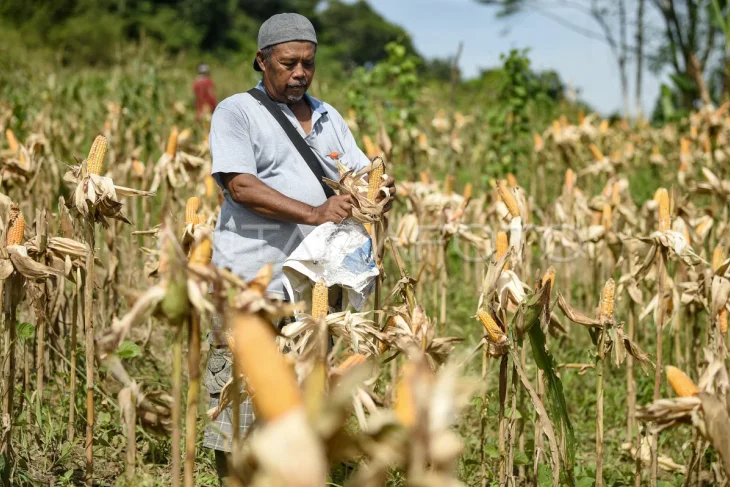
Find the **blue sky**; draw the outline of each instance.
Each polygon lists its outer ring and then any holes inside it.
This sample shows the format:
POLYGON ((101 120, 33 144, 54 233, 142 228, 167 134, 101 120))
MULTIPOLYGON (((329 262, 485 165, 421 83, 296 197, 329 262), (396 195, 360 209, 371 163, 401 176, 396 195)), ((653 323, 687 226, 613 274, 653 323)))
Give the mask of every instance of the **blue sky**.
MULTIPOLYGON (((368 0, 375 10, 389 20, 402 26, 411 33, 416 47, 423 56, 430 57, 446 57, 455 53, 460 41, 465 42, 460 64, 463 74, 468 77, 477 75, 481 69, 499 65, 499 56, 513 48, 528 48, 534 69, 555 69, 565 82, 579 90, 580 97, 601 113, 608 114, 621 109, 620 83, 615 61, 608 46, 600 41, 586 38, 536 13, 519 15, 508 19, 495 18, 495 8, 481 5, 472 0, 368 0)), ((644 74, 642 101, 644 113, 650 115, 660 88, 660 80, 647 70, 644 74)), ((598 32, 598 26, 587 16, 564 11, 561 15, 571 15, 570 20, 598 32)), ((631 107, 633 102, 635 69, 631 65, 630 74, 631 107)))

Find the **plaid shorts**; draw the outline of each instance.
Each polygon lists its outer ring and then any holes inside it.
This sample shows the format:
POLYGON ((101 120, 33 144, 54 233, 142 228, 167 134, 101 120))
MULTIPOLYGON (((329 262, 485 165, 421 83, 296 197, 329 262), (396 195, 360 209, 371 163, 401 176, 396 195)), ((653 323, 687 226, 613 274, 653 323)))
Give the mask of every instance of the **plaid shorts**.
MULTIPOLYGON (((232 354, 228 348, 217 348, 211 347, 209 354, 204 381, 210 396, 209 408, 214 408, 218 406, 222 389, 232 375, 232 354)), ((233 426, 233 408, 230 404, 216 419, 207 424, 205 429, 203 447, 228 452, 232 452, 233 426)), ((248 397, 240 404, 239 413, 239 435, 243 436, 254 422, 255 418, 252 399, 248 397)))

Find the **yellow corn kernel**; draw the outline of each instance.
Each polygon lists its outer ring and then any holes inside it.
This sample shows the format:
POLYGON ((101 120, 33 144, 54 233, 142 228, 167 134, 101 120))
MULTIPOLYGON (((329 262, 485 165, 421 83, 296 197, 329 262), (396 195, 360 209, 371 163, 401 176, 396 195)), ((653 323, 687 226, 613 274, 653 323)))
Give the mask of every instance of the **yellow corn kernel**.
POLYGON ((258 415, 266 422, 271 422, 298 408, 303 404, 293 370, 288 366, 275 341, 275 335, 272 325, 260 315, 241 312, 233 312, 230 320, 233 338, 234 363, 240 373, 244 375, 258 415))
POLYGON ((610 204, 605 204, 602 211, 601 220, 601 224, 605 230, 605 231, 609 231, 611 229, 612 215, 612 208, 610 204))
POLYGON ((214 178, 210 175, 206 175, 204 180, 205 190, 205 194, 206 198, 211 199, 216 195, 216 189, 217 185, 214 178))
POLYGON ((186 203, 185 218, 185 224, 187 225, 194 224, 198 223, 197 218, 197 214, 200 204, 198 197, 193 196, 188 199, 186 203))
POLYGON ((450 174, 448 175, 447 175, 444 182, 444 186, 443 193, 449 197, 452 193, 453 195, 454 181, 454 175, 450 174))
POLYGON ((670 385, 678 397, 688 397, 695 396, 699 391, 695 384, 683 371, 676 367, 670 365, 665 367, 665 372, 670 385))
POLYGON ((605 134, 608 130, 609 126, 609 121, 606 119, 604 119, 600 122, 599 127, 599 131, 601 134, 605 134))
POLYGON ((8 142, 8 146, 11 151, 16 152, 19 150, 19 144, 16 137, 14 133, 11 129, 7 128, 5 132, 5 136, 6 136, 8 142))
POLYGON ((589 146, 589 148, 593 156, 596 161, 601 161, 603 160, 605 156, 604 155, 595 144, 591 143, 589 146))
POLYGON ((658 230, 662 233, 671 229, 671 224, 669 204, 669 196, 667 190, 664 188, 659 188, 655 194, 655 198, 658 204, 658 230))
POLYGON ((176 155, 177 150, 179 133, 177 127, 173 126, 167 141, 166 149, 165 153, 172 157, 176 155))
POLYGON ((203 265, 207 265, 211 262, 212 254, 212 243, 210 237, 206 237, 198 243, 192 250, 190 253, 189 262, 191 264, 203 265))
POLYGON ((339 371, 344 372, 355 367, 364 363, 367 361, 367 357, 362 354, 352 354, 345 359, 337 368, 339 371))
POLYGON ((326 317, 328 313, 328 292, 329 290, 324 280, 320 279, 313 288, 312 295, 312 316, 317 319, 326 317))
POLYGON ((477 315, 485 330, 487 336, 490 341, 497 344, 507 342, 507 336, 497 324, 488 312, 481 310, 483 311, 479 311, 477 315))
MULTIPOLYGON (((508 238, 506 232, 502 231, 498 231, 496 238, 496 259, 499 260, 508 252, 509 246, 508 238)), ((509 270, 509 261, 507 261, 504 266, 504 270, 509 270)))
POLYGON ((511 190, 507 186, 506 180, 501 180, 497 188, 498 193, 504 203, 512 216, 513 217, 517 217, 520 215, 518 206, 517 201, 514 195, 511 190))
POLYGON ((518 185, 516 178, 513 173, 508 173, 506 177, 507 183, 510 188, 516 188, 518 185))
POLYGON ((614 305, 615 291, 615 281, 611 278, 605 283, 603 291, 601 296, 600 311, 600 318, 610 320, 613 318, 614 305))
POLYGON ((21 244, 24 236, 25 224, 24 216, 17 205, 13 205, 10 210, 7 234, 6 235, 6 246, 21 244))
POLYGON ((103 167, 104 160, 107 150, 108 143, 106 137, 99 135, 94 140, 87 158, 87 165, 89 174, 100 175, 103 167))
POLYGON ((377 195, 380 188, 380 184, 382 181, 382 177, 384 173, 384 165, 381 160, 380 163, 378 163, 370 170, 368 178, 368 200, 375 201, 377 195))

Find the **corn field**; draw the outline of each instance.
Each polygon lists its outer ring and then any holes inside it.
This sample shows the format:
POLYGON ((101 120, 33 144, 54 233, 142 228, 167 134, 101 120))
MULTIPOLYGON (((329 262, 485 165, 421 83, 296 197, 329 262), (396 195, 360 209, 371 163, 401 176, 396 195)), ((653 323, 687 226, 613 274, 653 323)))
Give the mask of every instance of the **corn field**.
MULTIPOLYGON (((226 407, 253 398, 257 423, 247 436, 233 441, 232 485, 280 486, 635 485, 726 485, 730 474, 730 411, 728 407, 727 332, 730 303, 730 120, 729 105, 706 106, 680 122, 659 127, 571 111, 535 129, 532 144, 513 173, 493 171, 487 161, 493 144, 479 115, 423 103, 416 129, 383 120, 375 131, 357 123, 362 114, 340 107, 373 164, 359 175, 341 167, 340 180, 327 182, 338 193, 354 196, 353 220, 368 229, 380 275, 375 294, 362 312, 327 308, 332 289, 313 281, 311 299, 289 304, 266 294, 272 268, 266 265, 250 282, 210 263, 222 193, 212 178, 206 121, 196 123, 183 93, 158 91, 165 73, 149 72, 136 78, 117 72, 102 84, 80 76, 72 86, 34 80, 38 87, 19 115, 18 98, 0 100, 0 222, 1 367, 0 478, 6 485, 217 485, 212 452, 201 448, 203 428, 226 407), (212 316, 222 316, 236 372, 223 389, 220 406, 208 411, 207 390, 201 386, 212 316), (383 175, 396 175, 397 194, 376 201, 383 175), (278 330, 273 324, 294 314, 298 319, 278 330), (382 212, 391 197, 394 210, 382 212)), ((314 93, 334 88, 315 84, 314 93)))

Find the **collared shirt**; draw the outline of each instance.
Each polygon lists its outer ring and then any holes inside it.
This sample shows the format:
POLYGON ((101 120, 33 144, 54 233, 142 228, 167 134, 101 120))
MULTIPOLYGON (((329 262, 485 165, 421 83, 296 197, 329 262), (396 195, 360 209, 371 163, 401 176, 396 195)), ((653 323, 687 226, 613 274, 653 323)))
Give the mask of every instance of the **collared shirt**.
MULTIPOLYGON (((252 174, 267 185, 288 197, 315 207, 325 203, 326 197, 320 183, 280 126, 263 105, 247 93, 240 93, 223 100, 213 114, 209 139, 212 158, 212 174, 223 190, 224 198, 214 235, 213 263, 219 267, 228 268, 245 279, 251 279, 261 267, 269 263, 274 264, 274 275, 268 290, 272 293, 283 295, 282 278, 282 266, 285 260, 314 227, 270 219, 233 201, 221 178, 222 173, 252 174)), ((305 94, 312 110, 312 127, 309 134, 305 134, 296 117, 286 104, 278 103, 279 107, 311 148, 319 160, 326 176, 331 179, 338 180, 338 169, 330 154, 336 153, 342 163, 358 172, 371 162, 359 148, 344 119, 333 107, 305 94)), ((256 88, 264 90, 260 82, 256 88)))

